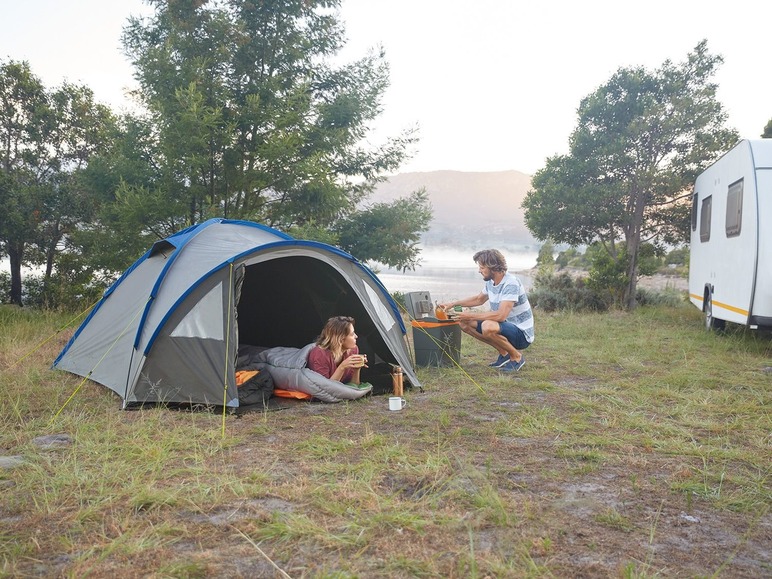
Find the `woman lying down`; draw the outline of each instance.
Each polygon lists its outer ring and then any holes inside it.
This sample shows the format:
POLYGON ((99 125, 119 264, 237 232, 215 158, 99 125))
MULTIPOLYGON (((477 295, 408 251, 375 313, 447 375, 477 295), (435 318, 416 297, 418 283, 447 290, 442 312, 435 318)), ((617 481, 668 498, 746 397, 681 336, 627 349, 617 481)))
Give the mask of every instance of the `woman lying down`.
POLYGON ((357 335, 354 329, 354 319, 346 316, 334 316, 327 321, 308 356, 308 368, 327 378, 347 384, 361 385, 360 372, 362 367, 367 367, 367 356, 359 353, 357 345, 357 335))

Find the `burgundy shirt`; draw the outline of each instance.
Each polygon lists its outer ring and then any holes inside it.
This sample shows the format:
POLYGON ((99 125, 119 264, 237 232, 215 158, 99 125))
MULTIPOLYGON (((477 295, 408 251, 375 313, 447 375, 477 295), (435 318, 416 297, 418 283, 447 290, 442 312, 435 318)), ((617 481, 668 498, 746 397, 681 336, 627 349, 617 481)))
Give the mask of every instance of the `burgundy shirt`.
MULTIPOLYGON (((308 368, 324 376, 329 379, 335 371, 338 365, 336 365, 331 351, 315 346, 309 353, 307 363, 308 368)), ((345 370, 340 382, 344 383, 351 382, 354 372, 353 367, 345 370)), ((358 353, 358 347, 353 348, 344 353, 343 360, 351 356, 358 353)))

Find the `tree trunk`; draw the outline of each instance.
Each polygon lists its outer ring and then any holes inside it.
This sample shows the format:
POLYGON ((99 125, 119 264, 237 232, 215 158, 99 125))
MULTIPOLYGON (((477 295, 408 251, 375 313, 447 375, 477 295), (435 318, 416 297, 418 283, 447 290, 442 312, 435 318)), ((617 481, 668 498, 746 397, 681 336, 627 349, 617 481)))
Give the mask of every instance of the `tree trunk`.
POLYGON ((628 284, 623 299, 626 309, 631 310, 635 309, 636 305, 636 296, 638 272, 638 259, 640 243, 646 205, 646 195, 636 187, 633 192, 634 204, 634 209, 632 215, 632 220, 626 236, 627 253, 629 260, 627 275, 628 277, 628 284))
POLYGON ((22 289, 21 264, 23 252, 23 243, 9 243, 7 247, 10 262, 11 278, 10 303, 23 307, 22 298, 22 289))
POLYGON ((637 304, 636 299, 638 270, 637 266, 639 242, 639 234, 635 240, 628 241, 629 262, 627 276, 628 274, 628 284, 625 290, 625 294, 623 299, 627 310, 634 310, 637 304))

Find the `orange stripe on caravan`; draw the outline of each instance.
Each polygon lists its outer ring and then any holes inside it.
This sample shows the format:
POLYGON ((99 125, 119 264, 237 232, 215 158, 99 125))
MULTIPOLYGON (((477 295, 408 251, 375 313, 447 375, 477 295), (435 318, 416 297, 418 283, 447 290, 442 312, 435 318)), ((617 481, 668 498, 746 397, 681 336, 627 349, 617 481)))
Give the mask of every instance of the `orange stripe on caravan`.
POLYGON ((749 312, 740 308, 735 307, 721 302, 713 301, 713 305, 738 313, 745 316, 748 316, 749 312))
MULTIPOLYGON (((738 313, 745 316, 748 316, 749 312, 743 309, 732 306, 731 305, 716 301, 713 301, 712 304, 717 307, 720 307, 724 309, 738 313)), ((693 298, 701 302, 703 301, 703 296, 695 294, 688 294, 693 298)))

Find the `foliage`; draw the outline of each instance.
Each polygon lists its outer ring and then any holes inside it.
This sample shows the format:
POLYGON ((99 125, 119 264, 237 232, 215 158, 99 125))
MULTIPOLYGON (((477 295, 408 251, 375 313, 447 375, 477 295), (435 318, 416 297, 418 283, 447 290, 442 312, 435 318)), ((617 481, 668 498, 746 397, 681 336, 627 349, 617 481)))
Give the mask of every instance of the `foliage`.
POLYGON ((368 207, 365 202, 377 182, 399 167, 416 141, 414 128, 379 143, 369 143, 370 125, 381 112, 381 98, 388 84, 388 66, 383 51, 376 49, 352 63, 335 64, 346 37, 337 15, 338 1, 254 3, 246 0, 220 2, 168 3, 153 1, 155 13, 147 19, 131 19, 122 36, 126 52, 134 64, 140 87, 134 96, 144 112, 116 117, 105 107, 95 103, 89 88, 66 84, 49 92, 24 63, 0 62, 0 134, 3 144, 0 198, 5 213, 0 225, 0 257, 9 256, 11 265, 9 301, 22 304, 21 266, 43 266, 43 303, 62 304, 79 295, 86 297, 102 289, 157 240, 211 217, 255 220, 301 237, 342 245, 357 257, 404 268, 418 264, 417 240, 432 217, 427 197, 420 191, 391 203, 368 207))
POLYGON ((536 237, 574 246, 600 242, 611 260, 620 266, 612 274, 607 263, 600 278, 615 282, 622 265, 626 265, 623 303, 633 308, 637 278, 640 273, 640 249, 644 242, 672 243, 685 238, 688 232, 689 187, 701 170, 734 144, 737 138, 736 132, 725 128, 726 114, 716 98, 716 86, 711 80, 722 58, 708 54, 706 41, 701 41, 683 64, 675 65, 668 60, 655 72, 640 67, 619 69, 607 83, 581 101, 578 111, 578 125, 570 137, 570 153, 549 158, 545 167, 534 175, 532 187, 523 203, 526 224, 536 237))
POLYGON ((548 240, 540 247, 540 249, 536 261, 537 266, 551 266, 555 264, 554 252, 555 252, 554 244, 548 240))
POLYGON ((394 300, 398 307, 400 312, 406 312, 407 310, 406 302, 404 292, 396 291, 390 294, 394 300))
POLYGON ((360 212, 346 217, 337 224, 338 242, 341 247, 361 260, 373 260, 397 269, 413 269, 418 264, 420 233, 428 229, 428 224, 431 218, 431 208, 424 188, 407 197, 391 203, 376 203, 360 212))
POLYGON ((772 138, 772 119, 770 119, 766 125, 765 125, 763 133, 761 135, 762 138, 772 138))
POLYGON ((586 267, 590 264, 586 259, 586 253, 581 253, 576 247, 570 247, 560 252, 555 260, 555 264, 561 269, 569 266, 582 268, 586 267))
POLYGON ((95 103, 91 89, 66 83, 49 92, 31 71, 27 62, 0 62, 0 136, 3 146, 0 156, 0 201, 4 214, 0 227, 0 254, 9 256, 11 271, 10 303, 22 305, 21 266, 26 265, 44 266, 43 292, 52 279, 58 255, 66 248, 68 237, 92 215, 93 202, 90 190, 85 186, 82 176, 90 158, 104 150, 110 135, 108 129, 114 120, 106 107, 95 103))
POLYGON ((413 128, 372 147, 363 146, 372 122, 381 111, 381 98, 388 84, 388 66, 383 52, 376 49, 357 61, 339 66, 331 64, 345 43, 344 30, 337 16, 338 0, 260 3, 243 0, 229 0, 217 3, 154 3, 156 11, 149 19, 131 19, 123 34, 123 44, 137 71, 140 88, 136 96, 148 109, 148 130, 127 135, 133 143, 141 135, 140 148, 124 147, 104 163, 107 167, 132 165, 137 155, 152 160, 154 169, 135 181, 122 180, 113 187, 117 203, 110 218, 125 229, 164 237, 183 227, 216 216, 257 221, 287 232, 293 231, 348 248, 356 257, 413 267, 418 259, 413 242, 428 223, 428 203, 421 196, 373 208, 357 209, 385 173, 399 168, 415 140, 413 128), (389 239, 378 240, 384 225, 389 225, 389 239), (406 216, 404 203, 421 206, 406 216), (356 238, 346 233, 357 228, 356 238))
MULTIPOLYGON (((26 275, 23 279, 21 296, 25 307, 66 311, 74 312, 98 301, 107 285, 104 281, 100 281, 98 277, 93 276, 91 271, 76 268, 68 269, 68 265, 74 262, 72 255, 64 254, 60 265, 52 276, 47 278, 39 274, 26 275)), ((10 298, 11 286, 11 275, 6 272, 0 272, 0 304, 8 304, 13 303, 10 298)))
POLYGON ((529 292, 529 300, 533 307, 545 312, 562 311, 573 311, 577 312, 590 311, 597 312, 606 311, 609 305, 598 293, 588 286, 585 279, 581 277, 573 277, 565 272, 555 274, 549 271, 544 272, 540 271, 534 279, 534 286, 529 292))
POLYGON ((153 145, 155 130, 148 119, 125 115, 117 119, 110 148, 105 154, 91 160, 83 175, 83 180, 92 192, 95 218, 72 234, 70 238, 74 251, 81 255, 87 266, 93 267, 95 271, 119 273, 146 251, 155 241, 175 233, 184 223, 172 219, 161 222, 146 220, 148 214, 160 211, 164 198, 159 189, 160 174, 156 158, 157 153, 153 145))
POLYGON ((681 246, 673 249, 665 255, 664 263, 668 265, 672 264, 675 265, 688 265, 689 261, 690 251, 688 246, 681 246))
POLYGON ((676 307, 680 304, 688 300, 687 295, 682 291, 677 290, 673 288, 667 288, 661 291, 655 291, 640 287, 638 287, 636 294, 636 301, 639 306, 649 306, 654 307, 659 306, 676 307))
POLYGON ((655 274, 662 264, 664 255, 664 250, 663 248, 650 243, 642 243, 639 248, 639 267, 638 274, 641 276, 650 276, 655 274))
MULTIPOLYGON (((540 268, 534 280, 534 286, 529 292, 529 299, 533 306, 545 311, 602 312, 621 305, 621 298, 626 283, 624 265, 610 259, 605 251, 597 249, 597 245, 592 245, 583 256, 593 261, 586 275, 573 275, 565 271, 556 273, 550 268, 540 268)), ((672 288, 660 292, 638 287, 636 293, 636 305, 665 305, 672 306, 684 301, 683 293, 672 288)), ((655 256, 652 260, 652 267, 660 262, 655 256)))
MULTIPOLYGON (((36 306, 42 305, 43 299, 43 289, 42 278, 39 276, 26 276, 22 279, 21 290, 21 298, 23 303, 27 305, 36 306)), ((0 272, 0 304, 9 304, 16 303, 11 299, 12 283, 12 277, 10 273, 6 272, 0 272)))
POLYGON ((593 257, 587 280, 588 287, 601 297, 604 302, 616 306, 622 306, 627 281, 626 274, 628 262, 626 252, 614 259, 606 251, 596 251, 593 257))
MULTIPOLYGON (((639 274, 643 276, 648 276, 656 273, 679 274, 688 268, 689 260, 689 246, 677 247, 666 253, 663 247, 644 242, 641 246, 641 262, 639 274)), ((604 252, 603 247, 596 242, 588 246, 584 254, 574 247, 570 247, 560 252, 555 262, 559 269, 570 267, 589 271, 598 252, 604 252)))

